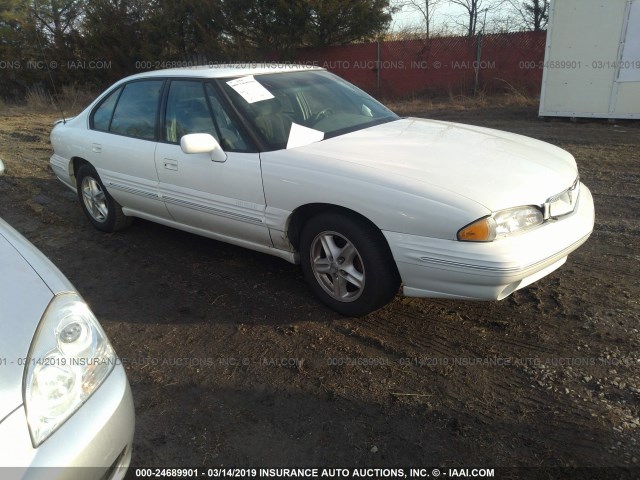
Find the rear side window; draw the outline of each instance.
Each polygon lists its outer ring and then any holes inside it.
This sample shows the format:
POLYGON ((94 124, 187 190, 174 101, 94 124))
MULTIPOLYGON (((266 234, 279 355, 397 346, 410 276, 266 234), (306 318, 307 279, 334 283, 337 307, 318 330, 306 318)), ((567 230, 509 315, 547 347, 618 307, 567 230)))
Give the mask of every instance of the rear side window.
POLYGON ((116 105, 109 131, 113 133, 152 141, 155 137, 155 131, 156 119, 160 95, 164 81, 159 79, 149 81, 136 81, 126 85, 116 105))
POLYGON ((93 113, 92 122, 92 128, 102 131, 108 131, 115 105, 122 89, 118 88, 105 99, 93 113))

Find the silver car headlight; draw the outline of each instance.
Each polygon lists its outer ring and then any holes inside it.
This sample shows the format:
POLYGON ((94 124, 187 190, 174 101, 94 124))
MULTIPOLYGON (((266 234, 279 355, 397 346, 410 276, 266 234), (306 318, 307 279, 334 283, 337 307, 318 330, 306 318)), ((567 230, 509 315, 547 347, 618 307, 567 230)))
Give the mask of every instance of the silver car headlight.
POLYGON ((459 241, 480 242, 490 242, 497 239, 522 233, 530 229, 541 225, 544 221, 544 216, 540 208, 533 206, 525 206, 496 212, 491 215, 480 219, 470 224, 458 231, 457 237, 459 241))
POLYGON ((54 297, 44 314, 38 326, 28 354, 25 372, 23 393, 27 419, 33 445, 35 449, 58 428, 92 395, 107 377, 115 365, 117 358, 105 334, 92 312, 78 294, 66 293, 54 297))

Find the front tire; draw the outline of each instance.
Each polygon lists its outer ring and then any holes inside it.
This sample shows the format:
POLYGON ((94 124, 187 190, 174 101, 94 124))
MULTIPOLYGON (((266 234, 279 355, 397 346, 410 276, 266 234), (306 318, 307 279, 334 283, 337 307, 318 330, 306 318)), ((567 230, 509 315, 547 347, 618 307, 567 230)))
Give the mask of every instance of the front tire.
POLYGON ((300 258, 305 279, 317 296, 328 306, 339 313, 349 316, 363 316, 376 310, 390 301, 398 291, 400 279, 397 269, 383 235, 377 228, 358 218, 331 212, 325 212, 311 218, 303 228, 300 239, 300 258))
POLYGON ((128 227, 132 222, 132 218, 125 216, 120 205, 111 196, 107 191, 98 174, 94 167, 89 164, 84 164, 79 169, 77 173, 77 190, 80 203, 85 214, 96 229, 106 232, 113 232, 128 227))

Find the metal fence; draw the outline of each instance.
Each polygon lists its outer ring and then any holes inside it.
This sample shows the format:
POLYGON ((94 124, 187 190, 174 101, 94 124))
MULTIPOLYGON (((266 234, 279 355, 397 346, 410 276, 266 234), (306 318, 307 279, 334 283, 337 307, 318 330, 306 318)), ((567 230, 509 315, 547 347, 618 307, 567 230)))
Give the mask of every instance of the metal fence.
POLYGON ((472 94, 479 91, 493 93, 516 90, 530 94, 539 94, 541 85, 546 36, 546 32, 522 32, 515 33, 480 35, 474 38, 462 37, 442 37, 423 40, 408 40, 366 43, 322 48, 311 48, 299 49, 295 55, 295 62, 324 67, 357 85, 364 90, 379 97, 390 98, 401 98, 415 95, 472 94))

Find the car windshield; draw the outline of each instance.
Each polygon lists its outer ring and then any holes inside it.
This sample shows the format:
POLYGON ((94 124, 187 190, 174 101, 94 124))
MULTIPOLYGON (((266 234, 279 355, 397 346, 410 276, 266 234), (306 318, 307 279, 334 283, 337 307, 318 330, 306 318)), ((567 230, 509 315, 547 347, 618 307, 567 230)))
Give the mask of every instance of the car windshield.
POLYGON ((397 120, 398 116, 361 90, 327 71, 301 71, 293 72, 268 74, 220 80, 219 83, 237 109, 246 119, 261 138, 270 151, 302 145, 351 132, 382 123, 397 120))

